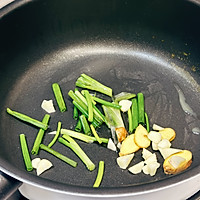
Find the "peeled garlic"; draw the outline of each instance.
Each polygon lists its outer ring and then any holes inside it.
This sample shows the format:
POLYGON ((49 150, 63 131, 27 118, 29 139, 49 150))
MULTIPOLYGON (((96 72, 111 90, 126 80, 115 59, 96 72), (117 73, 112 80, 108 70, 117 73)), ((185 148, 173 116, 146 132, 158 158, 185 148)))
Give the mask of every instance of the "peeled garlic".
POLYGON ((143 159, 145 160, 149 158, 149 157, 153 155, 150 151, 145 148, 143 148, 142 155, 143 159))
POLYGON ((114 143, 111 138, 109 138, 107 146, 107 148, 113 151, 117 151, 116 145, 114 143))
POLYGON ((154 176, 155 175, 157 170, 160 166, 161 165, 157 162, 153 162, 151 163, 150 163, 146 166, 148 166, 150 176, 154 176))
POLYGON ((144 162, 142 161, 138 163, 129 168, 128 171, 129 171, 134 174, 137 174, 141 172, 143 167, 144 167, 144 162))
POLYGON ((132 104, 132 101, 128 100, 121 100, 119 103, 119 104, 121 107, 121 111, 123 112, 127 112, 130 108, 132 104))
POLYGON ((155 151, 159 150, 158 149, 158 143, 152 142, 152 149, 155 151))
POLYGON ((158 144, 158 148, 170 148, 171 146, 171 144, 169 140, 167 139, 162 139, 158 144))
POLYGON ((156 124, 153 124, 152 129, 156 131, 159 131, 164 129, 164 128, 156 124))
POLYGON ((35 169, 37 169, 38 165, 41 160, 40 158, 36 158, 32 160, 32 167, 35 169))
POLYGON ((149 164, 153 162, 157 162, 157 158, 155 153, 153 154, 144 161, 145 164, 149 164))
POLYGON ((183 151, 181 149, 169 148, 159 148, 159 150, 164 159, 165 159, 171 155, 178 152, 183 151))
POLYGON ((162 137, 160 133, 155 131, 150 131, 148 135, 148 137, 151 141, 155 143, 159 143, 161 141, 162 137))
POLYGON ((52 131, 47 134, 51 135, 55 135, 57 131, 52 131))
POLYGON ((55 112, 55 109, 53 105, 53 100, 43 100, 42 104, 41 105, 41 106, 46 112, 51 113, 55 112))
POLYGON ((131 154, 123 156, 117 158, 117 164, 118 164, 120 168, 125 169, 127 168, 134 156, 134 153, 131 154))
POLYGON ((43 173, 43 172, 47 170, 53 166, 51 162, 50 161, 46 159, 42 159, 39 163, 36 170, 38 176, 43 173))

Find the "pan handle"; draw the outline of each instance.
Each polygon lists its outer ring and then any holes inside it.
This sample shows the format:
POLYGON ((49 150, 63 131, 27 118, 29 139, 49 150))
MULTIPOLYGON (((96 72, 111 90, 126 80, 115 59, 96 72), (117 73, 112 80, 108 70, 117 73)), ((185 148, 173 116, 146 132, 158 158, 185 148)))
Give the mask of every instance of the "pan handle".
POLYGON ((1 200, 5 200, 9 198, 21 185, 23 183, 7 175, 2 172, 0 172, 0 198, 1 200))

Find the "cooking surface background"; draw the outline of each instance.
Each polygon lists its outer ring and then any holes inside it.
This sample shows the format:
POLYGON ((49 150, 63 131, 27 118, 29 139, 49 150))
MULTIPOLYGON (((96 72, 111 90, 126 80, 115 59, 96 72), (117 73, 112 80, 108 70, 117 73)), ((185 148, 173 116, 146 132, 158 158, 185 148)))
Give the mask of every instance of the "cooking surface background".
MULTIPOLYGON (((14 81, 11 83, 16 83, 12 89, 13 89, 10 93, 7 99, 8 99, 8 103, 9 105, 13 105, 15 104, 15 100, 17 100, 21 101, 22 99, 21 97, 27 94, 28 99, 27 98, 26 102, 27 104, 29 98, 35 97, 36 95, 34 93, 32 94, 30 89, 34 90, 34 88, 25 87, 25 91, 16 90, 21 92, 17 93, 14 92, 16 88, 19 89, 22 84, 23 83, 27 84, 28 87, 30 83, 28 83, 29 77, 33 84, 34 83, 41 80, 40 72, 36 65, 29 65, 30 61, 29 56, 30 55, 32 50, 39 46, 38 51, 38 52, 34 55, 33 60, 38 61, 39 55, 40 53, 44 53, 46 49, 45 48, 49 46, 50 47, 56 51, 56 47, 57 47, 62 50, 64 46, 56 46, 56 45, 60 43, 59 39, 60 39, 58 35, 57 40, 53 40, 55 46, 51 46, 52 45, 48 43, 49 39, 50 38, 44 38, 41 32, 40 40, 36 41, 26 54, 26 53, 21 57, 19 57, 13 61, 11 61, 10 65, 11 67, 15 61, 16 66, 21 65, 21 61, 25 60, 24 65, 24 66, 28 66, 27 69, 30 67, 29 73, 30 71, 32 72, 28 75, 29 74, 25 71, 21 71, 16 70, 16 74, 20 75, 21 76, 19 77, 23 79, 15 80, 8 79, 5 81, 9 82, 10 81, 14 81), (35 79, 31 79, 31 73, 35 78, 36 76, 36 81, 35 79), (39 45, 41 41, 44 46, 44 47, 39 45)), ((137 88, 138 92, 139 91, 147 87, 150 89, 144 93, 148 95, 151 97, 151 95, 154 92, 157 92, 162 90, 168 82, 168 79, 162 78, 167 74, 173 77, 174 76, 174 80, 176 80, 180 85, 184 85, 184 78, 186 77, 175 76, 179 74, 178 73, 174 75, 174 74, 165 70, 165 64, 161 62, 159 65, 156 61, 158 66, 162 66, 163 70, 159 71, 159 78, 161 75, 163 83, 160 86, 159 83, 153 82, 152 81, 150 85, 142 85, 137 88), (157 87, 158 91, 153 91, 155 84, 157 87), (148 94, 149 91, 151 91, 152 93, 148 94), (178 77, 178 80, 175 79, 178 77)), ((122 54, 117 55, 116 53, 115 61, 111 63, 111 59, 112 60, 110 55, 106 55, 107 57, 103 64, 104 69, 108 66, 115 66, 115 70, 111 69, 110 74, 114 76, 112 77, 117 77, 123 81, 123 77, 128 78, 128 81, 124 83, 123 87, 127 88, 127 87, 130 83, 135 84, 130 80, 129 82, 131 75, 127 76, 120 67, 120 60, 122 61, 126 60, 125 57, 127 57, 122 54)), ((85 65, 82 69, 82 71, 88 70, 90 72, 94 74, 92 70, 92 66, 99 66, 103 63, 100 62, 101 58, 101 53, 97 52, 97 55, 95 55, 97 59, 94 61, 91 57, 91 55, 88 57, 90 61, 89 63, 85 59, 80 56, 80 54, 77 54, 79 56, 75 56, 76 54, 76 50, 78 50, 72 48, 73 52, 72 54, 75 58, 74 60, 70 60, 68 64, 76 67, 79 62, 82 64, 84 63, 85 65), (90 68, 87 66, 89 64, 90 68)), ((156 44, 159 39, 160 41, 160 46, 165 46, 167 50, 167 48, 172 45, 173 47, 173 38, 164 37, 167 36, 163 33, 162 37, 166 39, 163 42, 161 36, 157 36, 155 30, 155 34, 152 35, 152 31, 149 37, 149 41, 152 46, 155 42, 156 44)), ((133 65, 136 64, 147 66, 151 68, 152 66, 155 70, 156 68, 154 60, 155 59, 151 59, 151 57, 144 61, 141 61, 141 57, 136 56, 136 60, 132 61, 132 56, 131 56, 127 58, 129 59, 133 65)), ((63 57, 58 57, 61 59, 61 63, 57 63, 57 59, 55 59, 53 65, 50 66, 52 70, 58 66, 62 69, 66 63, 67 54, 63 54, 63 57)), ((58 28, 62 33, 62 21, 61 24, 57 24, 55 19, 52 24, 49 24, 54 31, 55 31, 52 36, 54 37, 58 28)), ((35 64, 37 64, 45 66, 48 66, 49 62, 49 61, 48 57, 42 57, 44 58, 35 64)), ((147 70, 146 74, 142 74, 141 80, 137 80, 137 83, 141 83, 139 82, 146 77, 147 77, 148 80, 152 80, 153 74, 150 73, 149 74, 147 70)), ((185 92, 192 96, 194 100, 195 98, 196 104, 197 109, 198 107, 198 101, 199 97, 193 95, 192 91, 188 91, 184 87, 185 92)), ((77 22, 79 25, 80 31, 86 29, 88 24, 82 24, 82 22, 77 22)), ((138 29, 138 33, 136 35, 137 39, 142 42, 143 40, 144 34, 142 37, 140 34, 140 29, 138 29)), ((165 104, 168 99, 166 95, 167 94, 163 94, 161 99, 163 104, 165 104)), ((105 84, 107 79, 103 79, 104 74, 100 72, 99 78, 104 80, 105 84)), ((177 95, 175 89, 171 91, 168 92, 171 92, 176 95, 176 103, 178 106, 177 95)), ((194 143, 198 143, 199 142, 194 140, 196 136, 192 136, 192 138, 188 138, 194 143)), ((167 111, 170 111, 170 102, 167 110, 165 110, 167 114, 172 115, 172 113, 167 111)), ((15 154, 11 154, 9 159, 12 161, 16 159, 14 155, 15 154)), ((66 83, 67 79, 61 78, 60 80, 62 84, 66 83)), ((57 74, 59 78, 60 77, 62 76, 62 71, 64 70, 62 70, 57 74)), ((166 124, 170 124, 172 125, 173 127, 173 123, 171 124, 170 122, 166 117, 166 124)), ((150 106, 147 111, 150 115, 152 114, 150 106)), ((179 46, 179 49, 187 49, 187 47, 183 46, 179 46)), ((17 108, 23 108, 23 103, 22 105, 18 104, 17 108)), ((127 37, 131 40, 132 36, 127 33, 127 37)), ((191 86, 195 91, 195 87, 192 83, 188 85, 191 86)), ((75 29, 73 33, 73 24, 72 26, 72 33, 73 37, 75 33, 75 29)), ((23 167, 23 162, 20 162, 21 170, 23 167)), ((5 73, 9 74, 9 67, 5 72, 5 73)), ((17 128, 18 124, 17 123, 16 128, 17 129, 21 130, 21 126, 17 128)), ((182 130, 181 125, 180 123, 178 130, 182 130)), ((129 65, 127 62, 127 71, 129 71, 129 65)), ((73 85, 72 82, 69 86, 70 90, 73 85)), ((165 48, 163 48, 163 55, 165 55, 165 48)), ((16 119, 12 119, 12 122, 16 123, 16 119)), ((198 164, 197 163, 193 162, 193 167, 198 164)), ((173 82, 171 81, 170 83, 172 88, 173 86, 173 82)), ((62 177, 58 177, 60 182, 60 179, 62 183, 62 177)), ((118 30, 119 32, 124 29, 122 25, 121 30, 118 30)), ((25 37, 26 40, 29 37, 31 37, 31 35, 25 37)), ((183 116, 185 116, 183 114, 181 120, 185 120, 183 116)), ((16 149, 14 147, 12 151, 13 153, 16 149)), ((149 33, 147 30, 146 35, 147 37, 149 33)), ((151 100, 153 99, 149 98, 149 102, 153 101, 151 100)), ((147 17, 148 16, 148 12, 147 11, 147 16, 143 16, 143 17, 147 17)), ((85 35, 84 31, 82 37, 84 37, 85 35)), ((33 25, 37 25, 36 24, 32 21, 33 25)), ((178 144, 179 143, 179 139, 178 138, 177 143, 178 144)), ((15 124, 12 124, 13 127, 15 127, 15 124)), ((198 152, 198 150, 199 149, 193 150, 198 152)), ((54 178, 56 177, 56 173, 53 177, 54 178)), ((162 175, 159 178, 163 179, 162 175)), ((143 50, 147 52, 148 53, 145 48, 143 50)), ((46 78, 45 74, 44 76, 44 80, 46 78)), ((48 177, 48 172, 45 176, 47 175, 47 179, 48 177)), ((156 111, 158 112, 161 107, 156 111)), ((98 30, 94 30, 95 33, 98 30)), ((98 41, 98 38, 94 38, 92 39, 97 39, 98 41)), ((3 127, 7 128, 6 127, 5 124, 3 127)), ((31 138, 32 141, 35 138, 31 138)), ((7 123, 10 124, 9 120, 7 123)), ((24 28, 22 27, 18 26, 20 27, 18 28, 24 28)), ((143 43, 145 47, 145 43, 143 42, 143 43)), ((159 57, 159 52, 157 52, 159 57)), ((117 92, 117 86, 115 89, 116 89, 117 92)), ((185 143, 187 142, 184 139, 185 143)), ((174 143, 174 146, 179 147, 175 145, 174 143)), ((63 44, 66 42, 65 40, 63 44)), ((173 48, 172 51, 174 53, 173 48)), ((74 79, 75 81, 75 77, 74 75, 74 79)), ((53 80, 57 80, 59 79, 55 79, 53 80)), ((155 117, 154 115, 154 119, 156 119, 155 117)), ((114 16, 110 16, 113 17, 114 19, 114 16)), ((88 45, 83 44, 86 46, 88 45)), ((173 66, 176 67, 176 65, 173 66)), ((164 92, 167 93, 167 91, 164 92)), ((176 109, 175 106, 174 109, 176 109)), ((195 110, 197 110, 196 107, 195 110)), ((156 117, 159 118, 159 116, 156 117)), ((184 136, 187 137, 187 135, 184 136)), ((48 29, 48 24, 47 27, 48 29)), ((108 35, 109 36, 110 32, 108 35)), ((117 50, 116 48, 115 51, 117 50)), ((15 52, 10 52, 13 53, 15 52)), ((104 58, 103 54, 102 55, 104 58)), ((48 73, 47 76, 48 78, 48 73)), ((56 123, 55 126, 56 128, 56 123)), ((27 130, 29 129, 28 127, 27 130)), ((21 154, 16 154, 19 155, 21 154)))

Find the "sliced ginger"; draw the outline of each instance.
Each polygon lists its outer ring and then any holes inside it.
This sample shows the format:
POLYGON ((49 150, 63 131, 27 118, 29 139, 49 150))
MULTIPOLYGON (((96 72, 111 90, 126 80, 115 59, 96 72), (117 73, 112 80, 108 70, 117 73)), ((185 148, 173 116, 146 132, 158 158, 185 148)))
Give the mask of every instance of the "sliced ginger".
POLYGON ((122 156, 130 154, 135 152, 139 150, 141 148, 137 146, 134 140, 135 134, 132 134, 126 137, 126 138, 122 143, 120 150, 119 156, 122 156))
POLYGON ((191 165, 192 161, 192 154, 191 152, 187 150, 184 150, 177 153, 175 153, 170 156, 166 158, 163 164, 163 167, 165 174, 176 174, 180 172, 185 170, 186 169, 191 165))
POLYGON ((119 127, 121 128, 117 128, 115 129, 116 131, 117 138, 120 143, 126 138, 127 134, 128 134, 126 129, 123 127, 119 127))
POLYGON ((139 125, 136 129, 135 134, 135 138, 134 140, 137 146, 139 146, 141 148, 146 148, 150 146, 151 142, 148 137, 148 131, 141 125, 139 125))
POLYGON ((171 128, 165 128, 159 131, 159 132, 161 135, 163 140, 164 139, 168 139, 170 141, 174 140, 176 136, 176 135, 175 131, 171 128))

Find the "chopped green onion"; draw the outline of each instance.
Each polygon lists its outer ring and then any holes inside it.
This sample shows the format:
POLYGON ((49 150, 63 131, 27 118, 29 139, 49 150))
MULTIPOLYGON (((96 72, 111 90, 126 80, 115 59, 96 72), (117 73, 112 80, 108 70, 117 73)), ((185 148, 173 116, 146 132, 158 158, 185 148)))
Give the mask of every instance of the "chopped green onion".
MULTIPOLYGON (((96 103, 93 99, 92 97, 93 107, 94 117, 97 117, 104 122, 105 122, 105 117, 95 105, 96 103)), ((75 93, 87 106, 87 102, 85 98, 79 91, 75 91, 75 93)), ((85 92, 85 90, 82 90, 83 95, 85 92)))
POLYGON ((85 90, 85 95, 87 103, 88 109, 88 121, 91 122, 93 121, 93 106, 91 97, 88 91, 89 90, 85 90))
POLYGON ((76 84, 76 86, 83 88, 87 88, 88 89, 97 91, 107 95, 111 97, 112 97, 112 89, 102 84, 89 76, 85 74, 81 74, 81 76, 77 79, 76 84))
POLYGON ((60 133, 61 127, 61 122, 58 122, 57 129, 56 133, 53 139, 49 144, 48 147, 50 148, 54 145, 58 138, 60 133))
POLYGON ((138 126, 138 107, 137 98, 133 98, 132 101, 132 107, 131 105, 132 111, 132 116, 133 126, 133 130, 135 130, 138 126))
POLYGON ((76 162, 73 160, 63 155, 56 151, 51 148, 50 148, 43 144, 40 144, 40 149, 41 149, 48 152, 49 153, 53 155, 63 161, 72 166, 72 167, 76 167, 77 166, 77 162, 76 162))
MULTIPOLYGON (((77 120, 79 119, 79 115, 78 110, 76 106, 74 106, 73 113, 73 117, 76 121, 77 120)), ((79 90, 76 88, 75 88, 74 92, 75 90, 75 92, 79 90)))
POLYGON ((13 111, 9 108, 7 108, 7 113, 8 113, 13 116, 21 120, 36 126, 45 130, 48 128, 48 125, 42 122, 32 118, 24 114, 14 111, 13 111))
POLYGON ((60 87, 58 83, 54 83, 53 82, 52 87, 57 103, 59 108, 61 112, 63 112, 67 110, 67 109, 62 93, 60 87))
POLYGON ((79 115, 78 110, 76 106, 74 106, 73 111, 73 117, 76 121, 79 117, 79 115))
POLYGON ((86 115, 82 115, 79 117, 83 128, 84 133, 87 135, 91 135, 91 131, 89 125, 85 116, 86 115))
MULTIPOLYGON (((83 107, 82 108, 80 104, 79 104, 75 101, 73 101, 73 103, 79 110, 79 111, 87 117, 88 117, 88 116, 87 109, 86 111, 83 107)), ((92 123, 95 127, 99 127, 102 123, 103 122, 98 122, 94 119, 92 123)))
POLYGON ((64 138, 61 138, 61 137, 57 140, 61 143, 73 150, 76 154, 82 161, 86 166, 89 171, 93 171, 95 169, 95 165, 94 164, 86 154, 81 148, 75 141, 75 140, 68 135, 63 135, 62 137, 64 138))
MULTIPOLYGON (((88 109, 86 103, 84 103, 84 101, 80 98, 79 98, 71 89, 68 93, 69 96, 74 100, 73 103, 81 113, 85 115, 88 119, 89 116, 88 113, 88 109), (77 103, 74 103, 75 102, 77 103)), ((98 124, 99 127, 103 122, 103 121, 99 116, 95 115, 94 114, 94 118, 93 123, 96 123, 94 122, 95 120, 98 124)))
POLYGON ((122 107, 118 104, 109 102, 104 100, 97 97, 92 97, 94 100, 95 101, 102 104, 106 106, 112 107, 118 109, 119 109, 122 107))
POLYGON ((24 134, 20 134, 20 141, 22 153, 24 161, 26 168, 27 171, 32 171, 33 169, 30 156, 29 153, 29 152, 25 136, 24 134))
MULTIPOLYGON (((87 143, 92 143, 98 140, 94 137, 86 135, 85 134, 70 130, 66 129, 61 129, 61 134, 65 134, 77 139, 78 139, 87 143)), ((101 141, 104 143, 108 143, 108 139, 106 138, 101 138, 101 141)))
POLYGON ((100 145, 102 142, 102 140, 101 139, 98 135, 93 125, 91 123, 90 127, 94 136, 99 143, 100 145))
POLYGON ((75 129, 75 131, 80 132, 82 131, 82 125, 80 120, 80 118, 77 122, 75 129))
POLYGON ((138 122, 142 124, 146 123, 145 122, 144 115, 144 95, 142 93, 138 93, 137 95, 138 103, 138 122))
POLYGON ((147 113, 145 111, 145 120, 146 128, 149 133, 150 130, 149 121, 147 113))
MULTIPOLYGON (((39 150, 39 147, 42 141, 45 131, 44 129, 40 129, 35 140, 31 153, 34 155, 37 155, 39 150)), ((49 119, 50 119, 50 115, 48 114, 46 114, 43 119, 42 122, 48 125, 49 119)))
POLYGON ((104 161, 99 161, 99 164, 97 176, 94 184, 93 187, 97 188, 98 187, 99 187, 102 181, 104 173, 104 167, 105 169, 104 164, 105 166, 104 161))
POLYGON ((129 132, 132 133, 133 131, 133 121, 131 109, 130 107, 128 111, 128 116, 129 128, 129 132))
POLYGON ((136 97, 136 94, 124 92, 122 92, 114 96, 115 100, 115 102, 118 102, 122 100, 128 100, 133 98, 136 97))

